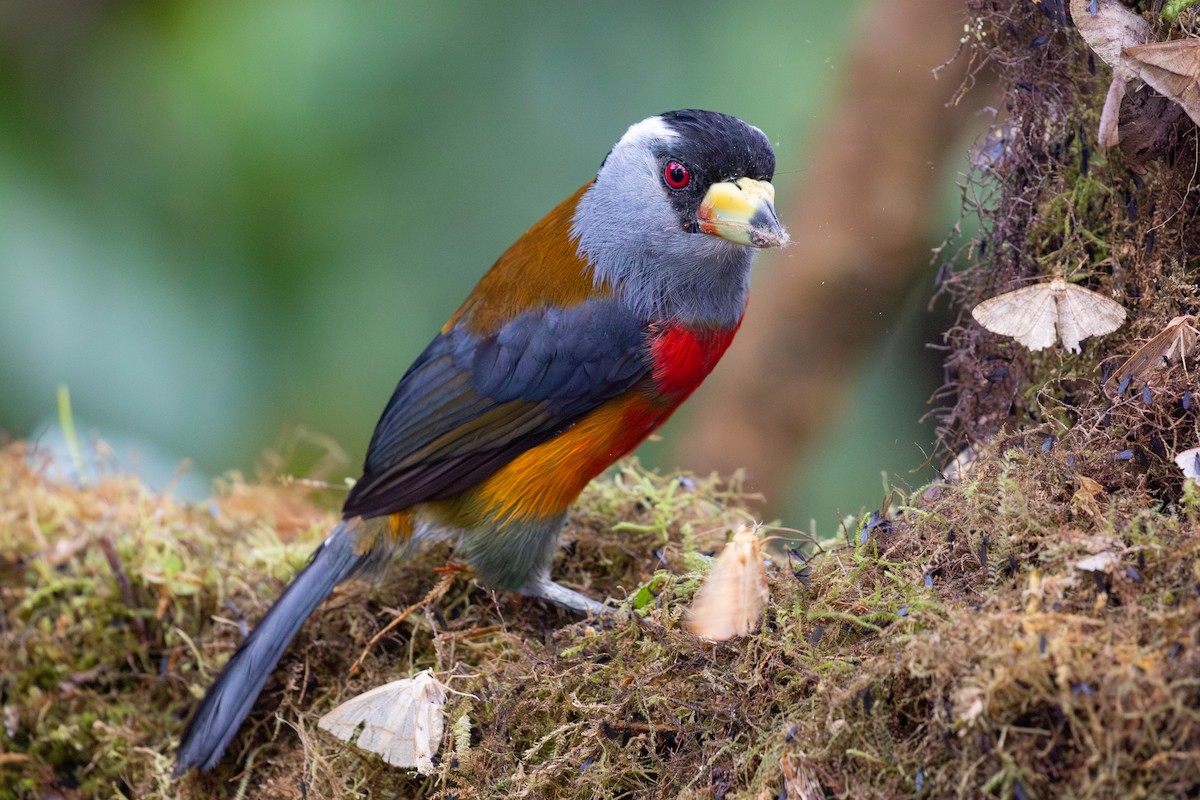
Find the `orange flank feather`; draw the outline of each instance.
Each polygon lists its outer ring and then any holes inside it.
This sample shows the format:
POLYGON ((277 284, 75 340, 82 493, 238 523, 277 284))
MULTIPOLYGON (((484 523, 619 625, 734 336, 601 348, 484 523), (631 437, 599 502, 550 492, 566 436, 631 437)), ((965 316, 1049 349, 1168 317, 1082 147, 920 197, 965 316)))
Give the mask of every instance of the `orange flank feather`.
POLYGON ((388 517, 391 531, 393 538, 405 542, 411 537, 415 529, 414 513, 410 510, 404 510, 389 515, 388 517))
POLYGON ((670 416, 676 405, 665 406, 653 403, 642 392, 635 390, 605 404, 559 436, 522 454, 469 493, 482 504, 486 514, 495 519, 544 518, 564 512, 591 480, 618 459, 630 452, 670 416))
POLYGON ((416 530, 417 518, 414 508, 408 508, 388 515, 377 520, 357 520, 345 523, 354 529, 354 553, 365 557, 386 542, 403 546, 410 540, 416 530))
POLYGON ((442 329, 445 334, 462 319, 471 332, 484 335, 494 332, 521 313, 540 307, 571 307, 599 293, 594 289, 591 269, 577 252, 577 243, 569 234, 579 199, 591 181, 561 203, 531 228, 500 257, 442 329))

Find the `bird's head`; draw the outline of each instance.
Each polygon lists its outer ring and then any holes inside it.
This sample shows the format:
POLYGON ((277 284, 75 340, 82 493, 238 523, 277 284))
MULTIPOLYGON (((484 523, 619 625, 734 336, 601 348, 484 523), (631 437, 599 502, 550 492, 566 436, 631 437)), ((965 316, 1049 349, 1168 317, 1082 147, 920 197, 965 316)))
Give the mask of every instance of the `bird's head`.
POLYGON ((579 200, 571 228, 581 256, 590 264, 596 284, 610 287, 648 317, 724 325, 735 324, 744 310, 749 283, 749 267, 755 249, 786 245, 787 235, 776 217, 772 179, 776 162, 770 142, 761 130, 727 114, 685 109, 651 117, 632 126, 609 152, 595 179, 579 200))

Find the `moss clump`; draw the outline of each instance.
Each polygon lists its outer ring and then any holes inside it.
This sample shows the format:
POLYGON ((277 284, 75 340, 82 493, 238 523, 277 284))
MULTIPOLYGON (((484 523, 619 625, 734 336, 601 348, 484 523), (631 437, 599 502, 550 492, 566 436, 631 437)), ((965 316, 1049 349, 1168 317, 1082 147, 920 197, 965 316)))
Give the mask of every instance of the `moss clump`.
POLYGON ((0 782, 4 794, 157 797, 259 796, 386 797, 753 797, 841 795, 1176 796, 1200 785, 1197 732, 1200 531, 1195 490, 1167 509, 1080 480, 1091 473, 1109 481, 1113 463, 1067 435, 1044 451, 1037 435, 999 441, 961 484, 931 486, 912 498, 894 494, 890 512, 866 517, 837 540, 815 545, 805 565, 783 556, 768 570, 772 597, 759 632, 726 645, 698 641, 679 625, 697 582, 687 567, 747 517, 741 495, 710 480, 650 475, 631 465, 590 487, 573 518, 557 576, 594 594, 626 597, 655 586, 641 613, 583 622, 536 602, 490 594, 461 579, 423 616, 414 616, 371 649, 357 675, 348 667, 396 609, 421 599, 447 553, 436 550, 390 570, 379 584, 348 584, 306 625, 230 753, 213 774, 169 781, 170 757, 186 715, 241 637, 239 622, 257 619, 334 519, 306 502, 299 487, 228 484, 210 508, 181 506, 121 477, 82 490, 45 480, 21 444, 0 452, 0 476, 17 490, 0 498, 5 669, 0 684, 5 720, 0 782), (428 665, 451 685, 447 732, 435 773, 425 778, 390 767, 316 731, 318 716, 351 695, 428 665), (1099 551, 1113 554, 1100 573, 1081 570, 1080 562, 1099 551), (287 534, 267 519, 290 520, 287 534))

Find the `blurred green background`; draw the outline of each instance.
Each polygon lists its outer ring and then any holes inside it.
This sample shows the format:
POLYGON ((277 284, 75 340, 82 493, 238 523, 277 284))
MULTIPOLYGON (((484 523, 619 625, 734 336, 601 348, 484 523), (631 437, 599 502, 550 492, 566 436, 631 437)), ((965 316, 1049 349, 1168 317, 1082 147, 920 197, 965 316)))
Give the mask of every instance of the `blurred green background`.
MULTIPOLYGON (((396 380, 482 273, 529 225, 592 176, 610 146, 632 122, 672 108, 701 107, 731 112, 763 128, 777 145, 780 214, 805 170, 805 142, 822 117, 859 2, 665 3, 348 3, 289 0, 100 3, 31 0, 0 5, 0 431, 35 437, 54 419, 55 386, 69 384, 77 417, 116 445, 119 459, 134 467, 159 468, 159 485, 184 457, 193 460, 196 480, 236 467, 250 472, 262 453, 292 439, 298 426, 326 434, 349 454, 343 474, 355 474, 374 423, 396 380)), ((932 430, 913 427, 935 378, 920 355, 923 297, 858 379, 857 416, 842 422, 802 475, 787 522, 831 531, 836 514, 879 502, 882 468, 909 480, 932 430)), ((662 435, 684 435, 687 419, 673 422, 662 435)), ((781 269, 785 261, 766 257, 757 270, 781 269)), ((662 460, 664 448, 651 444, 646 461, 662 460)))

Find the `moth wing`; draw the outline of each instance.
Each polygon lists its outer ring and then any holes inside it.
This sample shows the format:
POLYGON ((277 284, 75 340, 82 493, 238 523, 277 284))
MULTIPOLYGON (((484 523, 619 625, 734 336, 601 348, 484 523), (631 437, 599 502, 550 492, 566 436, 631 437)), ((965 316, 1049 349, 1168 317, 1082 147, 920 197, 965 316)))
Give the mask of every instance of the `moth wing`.
POLYGON ((413 748, 417 771, 423 774, 430 774, 433 770, 432 758, 437 752, 441 743, 444 727, 443 709, 446 699, 445 687, 433 677, 432 672, 427 670, 420 674, 427 676, 423 687, 424 693, 422 701, 418 703, 414 717, 413 748))
POLYGON ((1186 478, 1194 479, 1200 479, 1200 447, 1195 447, 1178 453, 1174 460, 1176 464, 1182 471, 1186 478))
POLYGON ((1200 331, 1195 327, 1196 317, 1192 315, 1185 315, 1174 318, 1163 332, 1171 331, 1173 335, 1171 339, 1171 344, 1163 356, 1164 363, 1171 364, 1177 361, 1183 362, 1195 349, 1200 335, 1200 331))
POLYGON ((1056 298, 1058 331, 1064 347, 1070 352, 1080 352, 1080 340, 1093 336, 1106 334, 1116 330, 1124 323, 1126 316, 1125 308, 1119 303, 1089 289, 1056 279, 1053 283, 1056 298))
POLYGON ((760 614, 769 596, 760 542, 754 530, 744 527, 739 529, 717 558, 686 615, 685 626, 698 636, 715 641, 723 641, 750 633, 756 626, 760 614))
POLYGON ((351 698, 320 718, 317 725, 345 742, 353 742, 361 749, 378 754, 390 765, 406 768, 414 768, 425 775, 433 770, 432 757, 440 745, 444 724, 442 712, 446 697, 445 688, 428 669, 413 677, 388 683, 351 698))
POLYGON ((407 681, 396 681, 375 688, 349 699, 322 716, 317 726, 344 741, 350 741, 361 725, 368 720, 378 720, 391 706, 390 700, 394 697, 398 686, 407 681))
POLYGON ((1055 326, 1055 294, 1050 284, 1043 283, 1020 288, 983 301, 972 310, 972 316, 989 331, 1014 338, 1033 352, 1053 345, 1056 339, 1055 326))

